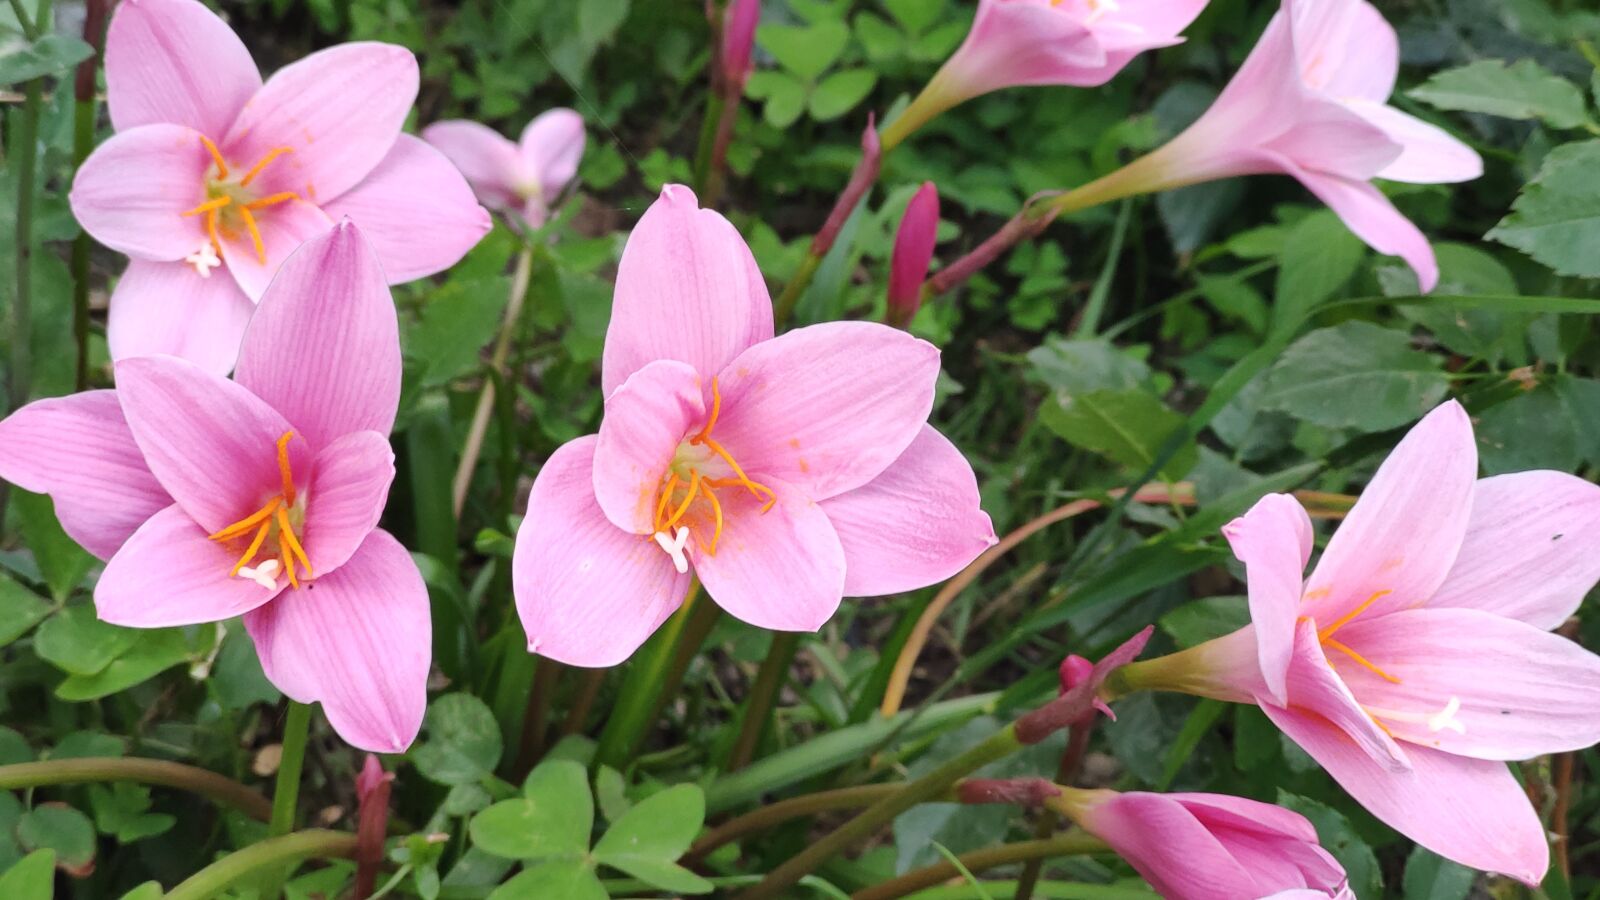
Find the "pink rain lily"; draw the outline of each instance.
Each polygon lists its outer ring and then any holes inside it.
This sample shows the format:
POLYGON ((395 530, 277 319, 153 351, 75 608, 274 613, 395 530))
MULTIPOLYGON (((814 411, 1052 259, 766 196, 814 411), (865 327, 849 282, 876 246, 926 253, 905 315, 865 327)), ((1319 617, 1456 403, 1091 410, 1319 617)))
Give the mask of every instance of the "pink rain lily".
POLYGON ((574 665, 603 667, 625 660, 684 600, 694 573, 714 601, 738 618, 765 629, 815 631, 832 615, 844 595, 871 596, 910 590, 948 578, 996 541, 971 469, 956 447, 927 424, 939 368, 939 352, 927 343, 877 323, 837 321, 774 336, 771 300, 748 247, 726 219, 699 206, 689 189, 669 185, 642 218, 623 251, 603 358, 602 386, 607 396, 601 432, 561 446, 538 474, 517 540, 513 566, 515 595, 531 651, 574 665))
POLYGON ((390 283, 403 283, 450 267, 489 230, 491 222, 449 160, 420 140, 400 133, 418 89, 417 63, 407 49, 380 43, 349 43, 322 50, 284 68, 264 83, 239 36, 198 0, 123 0, 108 30, 105 54, 108 109, 117 134, 91 154, 76 175, 70 198, 75 217, 96 240, 132 258, 111 298, 108 339, 113 360, 156 354, 178 355, 220 375, 232 369, 250 313, 283 260, 305 240, 323 233, 344 216, 359 222, 376 251, 390 283))
POLYGON ((887 294, 887 322, 898 327, 908 327, 921 305, 923 287, 936 245, 940 211, 938 191, 933 182, 925 182, 908 202, 897 232, 892 254, 887 294))
POLYGON ((1168 900, 1256 900, 1270 896, 1354 900, 1343 868, 1319 843, 1314 827, 1301 815, 1272 805, 1230 796, 1201 793, 1165 794, 1063 789, 1061 798, 1050 801, 1088 832, 1102 839, 1168 900))
POLYGON ((1303 508, 1289 495, 1270 495, 1223 530, 1247 572, 1252 626, 1190 650, 1123 668, 1124 687, 1160 687, 1256 704, 1375 816, 1443 857, 1537 885, 1548 866, 1548 847, 1541 821, 1505 761, 1585 748, 1600 740, 1600 658, 1550 630, 1568 619, 1600 577, 1600 486, 1551 470, 1478 478, 1474 436, 1465 411, 1452 400, 1424 418, 1385 461, 1331 540, 1308 580, 1301 577, 1312 550, 1312 525, 1303 508))
POLYGON ((321 701, 331 724, 351 745, 378 752, 399 752, 411 744, 421 724, 431 652, 431 628, 427 590, 407 551, 377 525, 395 471, 388 438, 400 394, 401 364, 397 317, 374 251, 348 221, 289 257, 261 301, 240 349, 236 379, 231 381, 174 356, 127 359, 116 365, 117 388, 33 402, 0 423, 0 476, 28 490, 50 494, 67 534, 108 563, 95 588, 98 617, 128 627, 167 627, 243 617, 269 679, 286 695, 301 702, 321 701))
POLYGON ((537 228, 546 222, 553 204, 575 177, 586 145, 582 117, 571 109, 554 109, 541 114, 526 126, 518 143, 513 143, 485 125, 463 119, 437 122, 422 131, 423 139, 447 156, 466 178, 481 202, 490 208, 518 213, 529 227, 537 228))
POLYGON ((753 68, 752 59, 752 50, 761 12, 761 0, 731 0, 724 14, 720 55, 721 75, 727 94, 736 100, 741 94, 753 68))

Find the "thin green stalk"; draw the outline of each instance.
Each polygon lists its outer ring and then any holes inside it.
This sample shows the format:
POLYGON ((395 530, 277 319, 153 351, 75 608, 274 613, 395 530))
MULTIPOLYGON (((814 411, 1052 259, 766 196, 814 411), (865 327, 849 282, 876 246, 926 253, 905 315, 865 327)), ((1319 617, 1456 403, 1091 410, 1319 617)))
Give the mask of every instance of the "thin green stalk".
POLYGON ((759 900, 775 896, 839 852, 858 843, 911 807, 944 795, 958 780, 985 765, 1021 749, 1023 745, 1017 736, 1015 724, 1008 724, 989 738, 916 780, 907 784, 894 794, 874 804, 843 825, 770 872, 761 883, 740 895, 740 900, 759 900))
MULTIPOLYGON (((27 402, 31 389, 32 359, 31 296, 32 252, 38 133, 42 104, 42 78, 27 82, 24 105, 16 133, 15 161, 17 191, 15 229, 15 289, 11 311, 10 398, 12 410, 19 408, 27 402)), ((48 0, 40 4, 41 22, 47 16, 48 0)))
MULTIPOLYGON (((75 168, 80 167, 93 148, 97 107, 95 94, 97 70, 101 60, 108 0, 88 0, 85 7, 84 40, 95 48, 95 54, 80 64, 75 72, 73 161, 75 168)), ((80 230, 72 245, 70 264, 73 287, 73 332, 77 352, 75 382, 78 391, 88 389, 89 271, 91 244, 88 232, 80 230)))
POLYGON ((308 705, 289 700, 285 723, 281 757, 275 783, 269 832, 273 837, 285 835, 292 831, 295 824, 300 784, 309 732, 311 709, 308 705))
POLYGON ((208 770, 169 761, 137 758, 110 757, 51 760, 0 766, 0 791, 30 789, 40 787, 71 784, 128 782, 174 788, 199 794, 220 804, 232 807, 253 818, 268 821, 272 811, 271 803, 261 793, 238 782, 208 770))
POLYGON ((683 858, 683 864, 691 865, 703 859, 713 851, 745 835, 770 828, 799 817, 827 811, 865 807, 894 794, 902 786, 898 784, 871 784, 806 794, 761 806, 750 812, 735 818, 711 830, 692 845, 683 858))
MULTIPOLYGON (((458 465, 452 480, 452 509, 455 519, 459 521, 494 408, 495 380, 489 377, 483 385, 458 465)), ((504 376, 511 343, 527 297, 531 276, 533 246, 525 245, 517 257, 505 312, 490 360, 491 372, 504 376)))
MULTIPOLYGON (((1058 766, 1056 784, 1070 787, 1086 753, 1090 736, 1096 720, 1091 718, 1070 727, 1068 742, 1058 766)), ((1043 857, 1035 857, 1027 862, 1019 877, 1014 900, 1030 900, 1042 872, 1043 857)), ((1035 840, 1044 840, 1051 837, 1058 826, 1059 818, 1052 808, 1039 809, 1035 833, 1035 840)))
MULTIPOLYGON (((1108 849, 1103 842, 1084 832, 1073 832, 1056 837, 1006 844, 970 852, 957 858, 960 866, 973 873, 1019 862, 1040 863, 1049 857, 1104 852, 1108 849)), ((946 882, 960 874, 957 865, 947 861, 908 872, 898 877, 852 894, 850 900, 894 900, 946 882)), ((1024 896, 1019 882, 1018 891, 1014 896, 1019 900, 1024 896)))
POLYGON ((355 854, 357 839, 354 834, 315 829, 270 838, 228 855, 196 873, 164 895, 164 900, 209 900, 223 894, 227 889, 263 872, 278 871, 303 860, 315 858, 348 858, 355 854))
POLYGON ((39 36, 33 19, 29 16, 20 0, 10 0, 10 4, 22 30, 24 37, 30 41, 36 40, 39 36))
POLYGON ((600 735, 595 756, 596 765, 606 765, 623 770, 647 729, 652 725, 666 674, 672 663, 677 646, 697 603, 710 602, 701 598, 697 580, 692 585, 684 604, 635 656, 629 668, 615 706, 600 735))
POLYGON ((656 721, 667 704, 679 692, 688 670, 708 636, 722 616, 721 607, 707 599, 696 605, 678 640, 671 664, 661 682, 654 705, 649 717, 650 721, 656 721))
POLYGON ((1077 339, 1093 338, 1096 334, 1108 301, 1111 287, 1122 251, 1130 219, 1132 204, 1131 199, 1125 198, 1120 206, 1105 264, 1092 289, 1082 312, 1079 323, 1073 336, 1077 339))
POLYGON ((756 748, 770 721, 777 696, 793 663, 802 635, 796 632, 777 632, 753 682, 741 716, 740 729, 724 770, 730 772, 743 768, 753 759, 756 748))
POLYGON ((697 146, 693 169, 694 181, 697 193, 705 193, 711 177, 711 165, 718 131, 726 102, 719 92, 713 90, 708 96, 697 146))
POLYGON ((822 256, 808 252, 774 304, 774 318, 779 323, 787 323, 793 314, 800 297, 811 282, 822 260, 822 256))

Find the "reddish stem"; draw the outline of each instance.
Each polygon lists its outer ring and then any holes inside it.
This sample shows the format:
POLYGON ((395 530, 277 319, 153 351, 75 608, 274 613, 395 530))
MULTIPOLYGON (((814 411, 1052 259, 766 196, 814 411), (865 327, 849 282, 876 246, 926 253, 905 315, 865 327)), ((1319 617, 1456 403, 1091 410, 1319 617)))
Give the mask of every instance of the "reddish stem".
POLYGON ((1049 799, 1060 795, 1060 789, 1054 782, 1041 778, 1020 778, 1016 779, 968 779, 958 783, 955 794, 959 802, 966 804, 1009 804, 1032 808, 1041 807, 1049 799))
POLYGON ((862 138, 862 155, 851 175, 850 179, 823 226, 814 237, 810 252, 812 257, 821 258, 830 250, 849 217, 861 199, 876 181, 881 168, 882 152, 874 115, 869 113, 867 126, 862 138))

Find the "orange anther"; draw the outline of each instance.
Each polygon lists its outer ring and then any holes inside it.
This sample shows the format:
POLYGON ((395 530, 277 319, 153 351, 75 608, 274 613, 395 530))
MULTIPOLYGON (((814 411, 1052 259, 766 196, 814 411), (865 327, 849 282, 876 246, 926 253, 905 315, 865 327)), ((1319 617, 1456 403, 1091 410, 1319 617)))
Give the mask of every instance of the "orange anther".
POLYGON ((714 490, 707 489, 706 494, 712 505, 715 518, 715 524, 712 538, 707 549, 707 556, 714 556, 723 530, 723 513, 721 505, 717 499, 714 490))
POLYGON ((240 206, 239 211, 250 235, 258 261, 265 266, 267 259, 262 238, 256 222, 248 207, 240 206))
POLYGON ((252 560, 264 541, 271 526, 271 522, 263 522, 257 531, 254 538, 247 549, 230 571, 230 577, 236 576, 242 568, 252 560))
POLYGON ((1362 666, 1390 683, 1399 684, 1401 680, 1390 675, 1382 670, 1349 647, 1338 641, 1326 638, 1322 643, 1345 654, 1362 666))
POLYGON ((240 186, 248 186, 254 178, 258 176, 267 166, 279 157, 292 151, 291 147, 281 146, 272 149, 258 162, 250 169, 240 181, 240 186))
POLYGON ((256 210, 280 204, 292 200, 298 199, 298 194, 291 192, 280 192, 243 204, 244 208, 250 210, 256 210))
POLYGON ((273 498, 262 508, 248 517, 230 525, 209 536, 210 540, 217 541, 228 540, 246 533, 253 527, 269 518, 274 513, 281 502, 281 498, 273 498))
POLYGON ((679 481, 677 473, 671 473, 661 492, 654 517, 655 531, 660 531, 664 530, 662 523, 665 510, 672 494, 675 490, 679 481))
POLYGON ((701 483, 701 478, 697 469, 691 472, 691 479, 689 487, 683 500, 673 514, 659 530, 665 531, 673 527, 684 516, 695 497, 699 494, 701 483))
MULTIPOLYGON (((280 507, 277 513, 280 547, 287 547, 288 550, 304 569, 308 577, 314 575, 310 562, 302 546, 298 541, 288 517, 286 509, 280 507)), ((287 567, 292 571, 293 565, 287 567)))
POLYGON ((220 196, 207 201, 190 210, 186 211, 181 214, 184 218, 211 212, 219 209, 228 205, 232 202, 230 197, 226 196, 220 196))
POLYGON ((284 504, 291 506, 294 504, 296 493, 288 452, 288 445, 295 433, 291 430, 284 433, 277 441, 277 457, 282 483, 284 504))
POLYGON ((204 146, 211 156, 218 170, 217 179, 225 179, 229 171, 228 167, 218 148, 210 139, 203 135, 199 136, 204 146))
POLYGON ((1330 625, 1318 631, 1319 640, 1325 642, 1344 625, 1349 623, 1381 598, 1392 593, 1392 590, 1382 590, 1375 593, 1365 601, 1330 625))
POLYGON ((690 444, 699 444, 705 442, 709 437, 720 415, 721 398, 717 378, 712 377, 713 407, 710 415, 704 427, 690 440, 690 444))

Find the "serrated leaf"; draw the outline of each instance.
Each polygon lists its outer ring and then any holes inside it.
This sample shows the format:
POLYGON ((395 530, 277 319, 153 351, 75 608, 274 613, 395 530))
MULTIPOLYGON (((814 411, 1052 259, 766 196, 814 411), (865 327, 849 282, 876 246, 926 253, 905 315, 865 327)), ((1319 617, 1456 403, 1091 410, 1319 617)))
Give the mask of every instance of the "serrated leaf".
POLYGON ((1408 92, 1409 96, 1441 109, 1481 113, 1515 119, 1539 119, 1556 128, 1574 128, 1583 125, 1587 118, 1583 93, 1577 85, 1550 72, 1533 59, 1522 59, 1508 66, 1501 60, 1479 60, 1460 67, 1438 72, 1426 82, 1408 92))
POLYGON ((850 30, 844 22, 831 20, 804 27, 773 24, 759 25, 756 34, 757 43, 778 61, 781 66, 806 82, 814 81, 835 64, 849 42, 850 30))
POLYGON ((1444 398, 1450 384, 1438 358, 1413 349, 1406 333, 1359 321, 1354 321, 1308 333, 1290 346, 1268 372, 1259 402, 1262 408, 1280 410, 1300 420, 1331 428, 1352 428, 1370 433, 1396 427, 1418 419, 1444 398))
POLYGON ((489 895, 490 900, 550 900, 555 897, 564 900, 607 900, 609 895, 589 864, 583 860, 561 860, 546 862, 525 870, 500 886, 489 895))
POLYGON ((840 117, 856 107, 870 93, 877 83, 877 74, 869 69, 850 69, 829 74, 818 83, 811 93, 809 104, 812 117, 819 121, 827 121, 840 117))
POLYGON ((681 784, 652 795, 634 806, 614 823, 596 845, 593 852, 595 860, 666 890, 693 893, 710 892, 711 885, 693 873, 676 865, 675 861, 688 849, 704 821, 705 808, 703 791, 698 785, 681 784))
POLYGON ((502 737, 493 713, 483 701, 469 694, 453 693, 438 698, 429 705, 424 721, 425 740, 412 749, 409 756, 424 777, 442 785, 474 784, 493 773, 502 753, 502 737))
POLYGON ((556 858, 581 858, 588 849, 593 813, 592 800, 584 767, 567 759, 543 763, 532 772, 524 786, 524 797, 499 802, 473 817, 468 828, 474 845, 486 852, 506 858, 532 860, 556 858))
POLYGON ((467 279, 453 279, 432 293, 416 325, 409 329, 405 345, 408 355, 423 367, 419 382, 425 386, 440 385, 481 369, 481 350, 492 338, 501 321, 506 304, 507 279, 497 276, 467 279))
POLYGON ((1546 157, 1538 175, 1525 186, 1513 204, 1512 211, 1486 237, 1519 249, 1560 274, 1585 277, 1600 277, 1600 195, 1600 179, 1594 176, 1600 169, 1600 139, 1558 146, 1546 157))
POLYGON ((1487 476, 1538 469, 1575 470, 1581 459, 1578 433, 1579 411, 1570 407, 1564 394, 1554 384, 1544 384, 1485 409, 1477 416, 1474 429, 1480 448, 1480 461, 1487 476))
POLYGON ((1283 333, 1296 328, 1312 310, 1337 294, 1353 275, 1365 255, 1365 247, 1339 218, 1330 211, 1322 210, 1307 216, 1290 228, 1280 253, 1280 265, 1275 287, 1274 332, 1283 333))
POLYGON ((51 606, 30 590, 0 572, 0 647, 3 647, 25 634, 46 617, 51 612, 51 606))
MULTIPOLYGON (((1168 407, 1155 395, 1143 389, 1119 389, 1073 394, 1063 393, 1040 407, 1040 420, 1045 426, 1071 444, 1098 453, 1127 468, 1143 471, 1153 463, 1165 442, 1184 425, 1184 418, 1168 407)), ((1198 460, 1198 452, 1192 443, 1180 451, 1160 472, 1162 478, 1173 482, 1186 474, 1198 460)))

